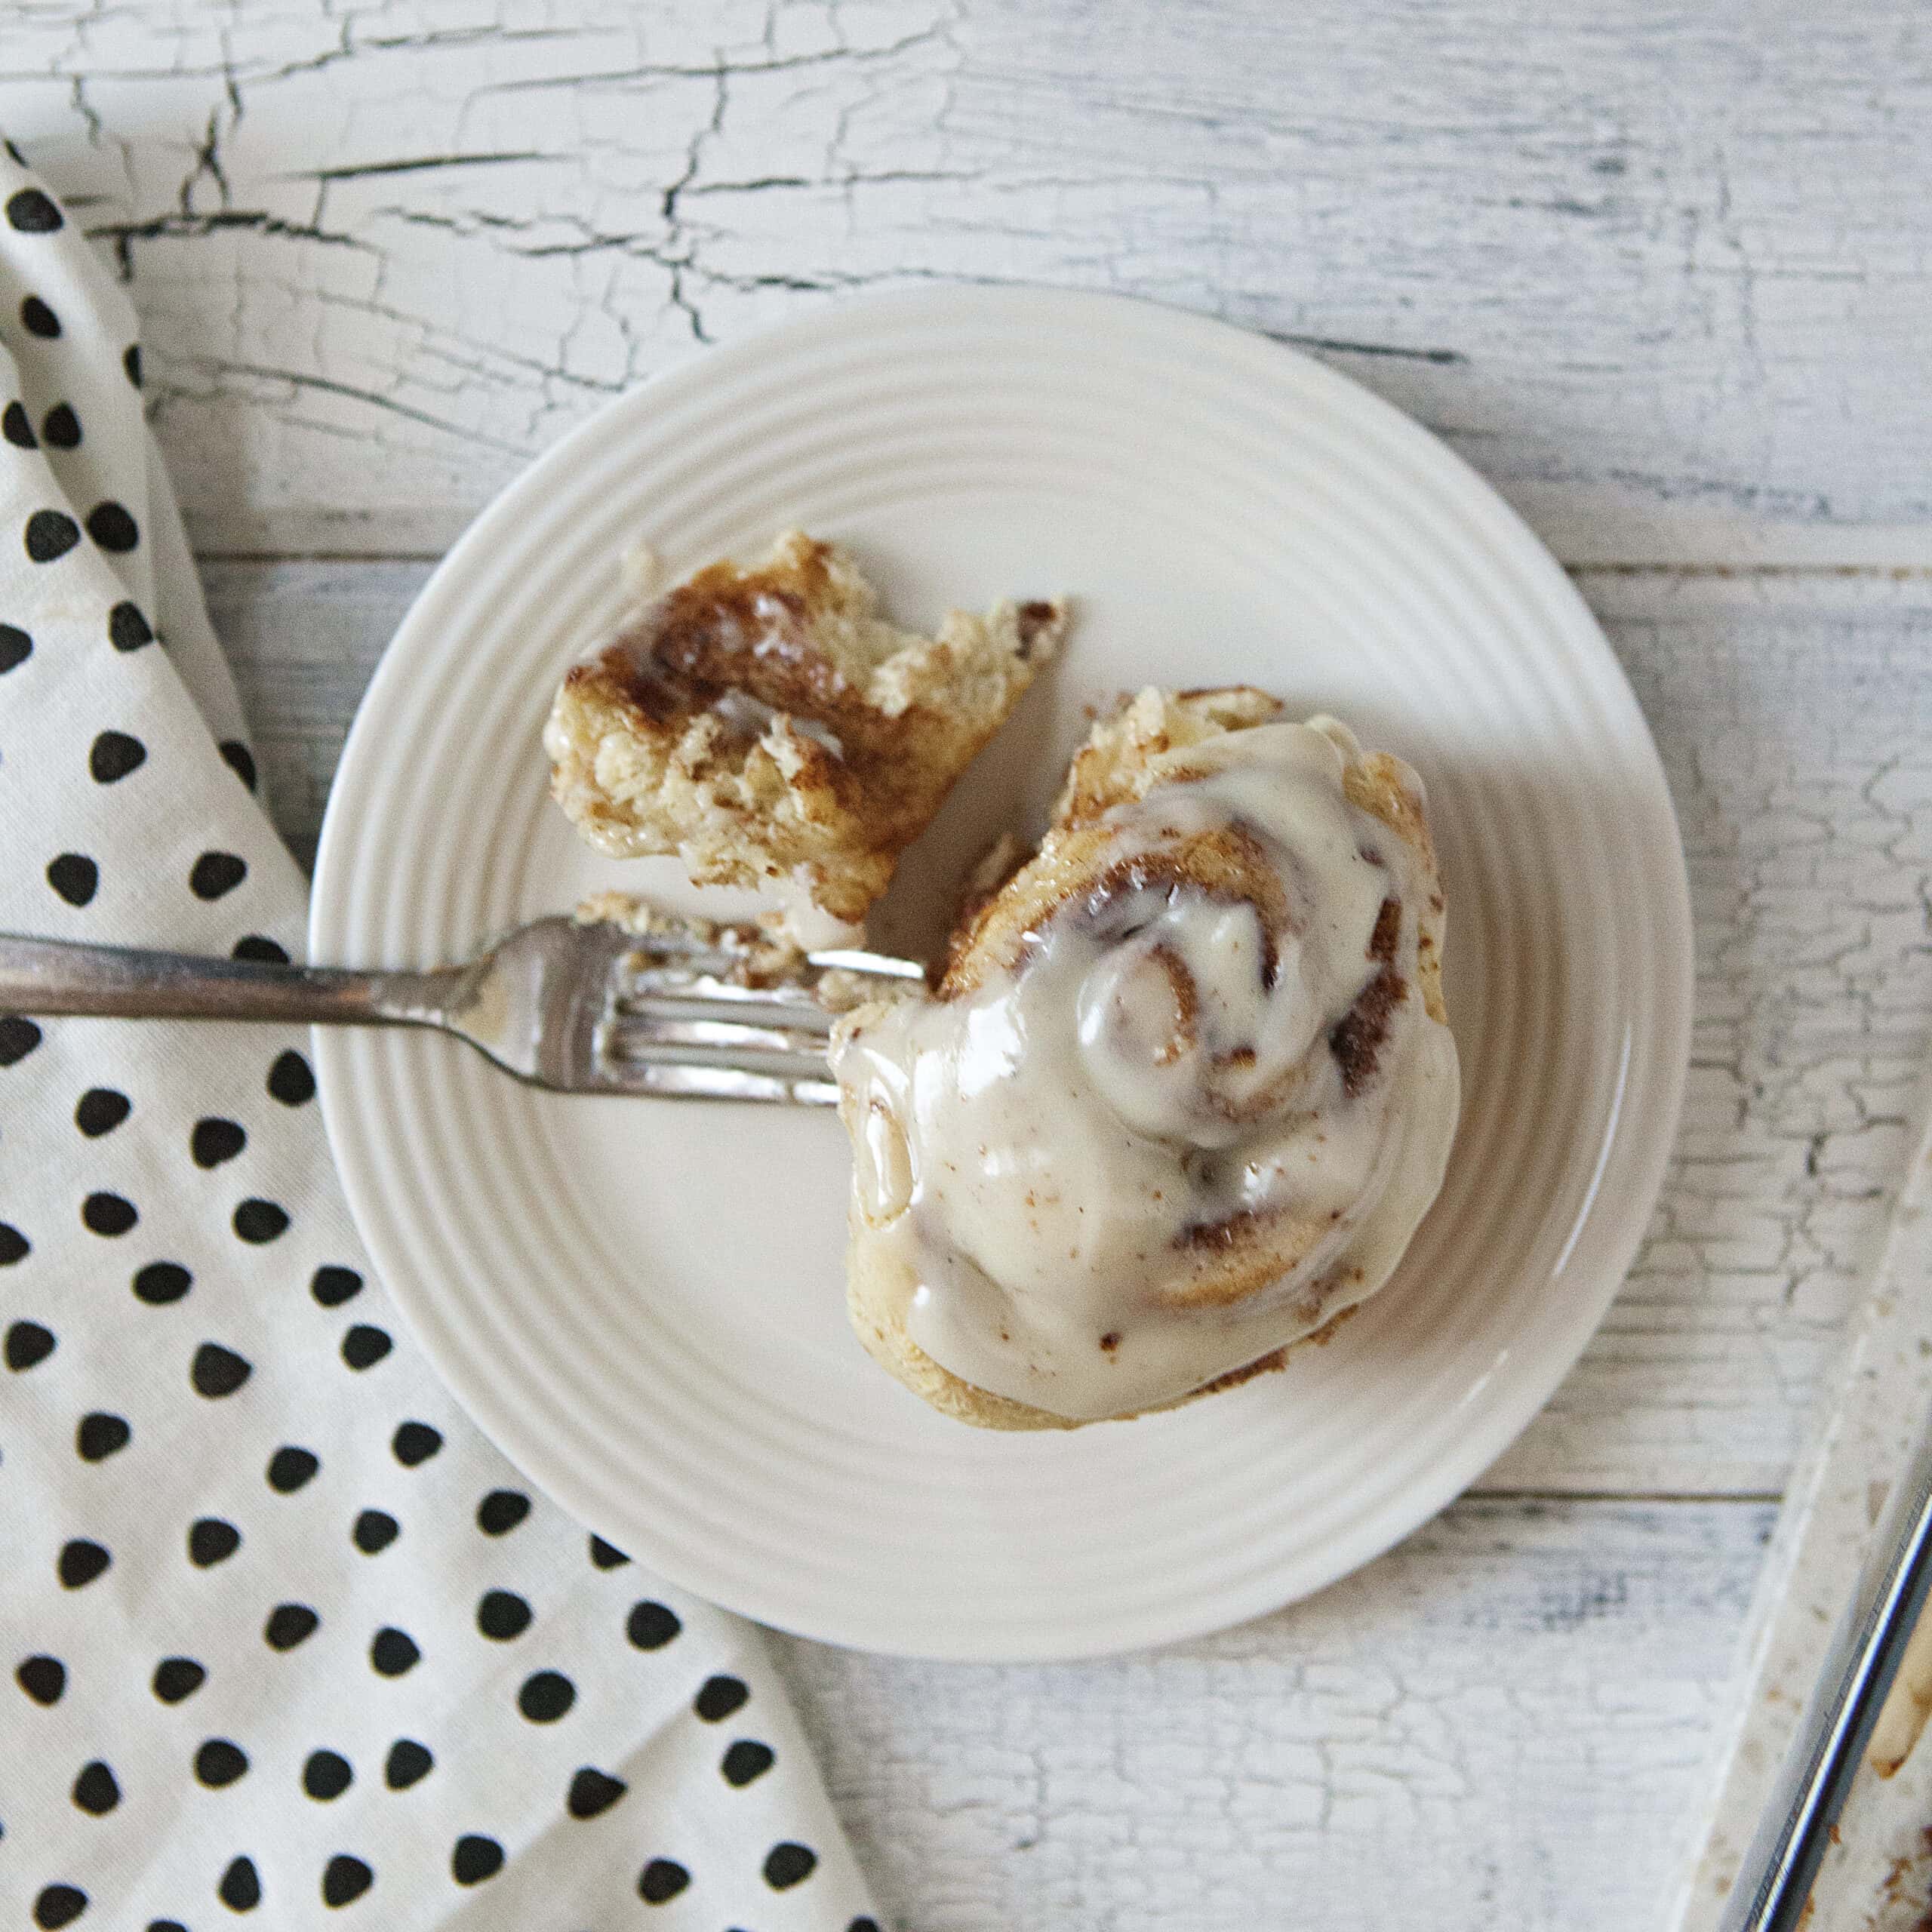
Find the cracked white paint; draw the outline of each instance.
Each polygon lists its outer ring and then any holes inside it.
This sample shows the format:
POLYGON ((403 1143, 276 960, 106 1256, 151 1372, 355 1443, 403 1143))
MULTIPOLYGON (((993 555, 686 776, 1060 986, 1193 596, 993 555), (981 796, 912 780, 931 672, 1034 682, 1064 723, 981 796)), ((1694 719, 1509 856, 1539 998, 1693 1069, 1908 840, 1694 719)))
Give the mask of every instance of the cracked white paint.
POLYGON ((528 457, 614 393, 694 346, 854 288, 923 278, 1024 279, 1130 290, 1306 341, 1444 431, 1574 559, 1927 558, 1932 408, 1924 210, 1932 205, 1932 55, 1910 13, 1881 0, 1817 9, 1524 9, 1508 0, 1386 5, 996 0, 709 0, 549 8, 520 0, 288 0, 273 6, 42 0, 11 14, 0 55, 0 120, 125 266, 148 337, 158 427, 204 547, 438 551, 528 457))
MULTIPOLYGON (((1586 571, 1579 578, 1629 672, 1661 746, 1690 857, 1698 967, 1694 1063, 1678 1149, 1647 1241, 1602 1331, 1547 1411, 1486 1479, 1490 1488, 1698 1496, 1777 1492, 1884 1226, 1932 1014, 1932 939, 1926 911, 1932 869, 1932 581, 1860 577, 1717 578, 1586 571)), ((235 656, 278 820, 306 857, 347 722, 380 651, 427 571, 418 564, 216 565, 208 574, 217 623, 235 656)))
POLYGON ((1499 1927, 1635 1932, 1654 1924, 1687 1817, 1697 1805, 1709 1729, 1722 1706, 1733 1643, 1773 1513, 1766 1506, 1465 1503, 1383 1562, 1306 1605, 1199 1643, 1100 1665, 1023 1668, 935 1666, 866 1657, 788 1640, 777 1647, 842 1814, 884 1907, 920 1932, 992 1932, 1045 1926, 1091 1931, 1498 1932, 1499 1927))

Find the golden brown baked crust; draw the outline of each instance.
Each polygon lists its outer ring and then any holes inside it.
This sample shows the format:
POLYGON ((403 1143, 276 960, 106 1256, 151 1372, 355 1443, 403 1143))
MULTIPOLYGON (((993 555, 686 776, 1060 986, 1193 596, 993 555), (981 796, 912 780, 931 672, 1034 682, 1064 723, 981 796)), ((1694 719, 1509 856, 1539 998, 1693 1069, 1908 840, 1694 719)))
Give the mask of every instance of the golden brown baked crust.
POLYGON ((900 855, 928 823, 961 771, 996 731, 1064 635, 1067 611, 1060 601, 999 603, 983 617, 951 611, 932 638, 897 630, 879 616, 878 594, 843 549, 791 531, 759 567, 714 563, 675 588, 562 683, 546 734, 555 796, 587 840, 613 857, 677 854, 696 883, 749 886, 795 880, 835 918, 856 922, 886 887, 900 855))
MULTIPOLYGON (((1110 807, 1143 796, 1153 783, 1185 776, 1185 767, 1151 770, 1152 759, 1283 717, 1281 702, 1257 689, 1239 687, 1174 693, 1146 690, 1097 724, 1071 765, 1040 851, 991 896, 971 900, 951 941, 936 996, 944 1001, 969 995, 989 971, 1012 964, 1045 919, 1103 881, 1099 856, 1107 840, 1097 821, 1110 807)), ((982 1389, 950 1373, 914 1343, 902 1317, 909 1298, 901 1263, 869 1233, 856 1193, 850 1214, 848 1311, 861 1343, 898 1380, 943 1414, 979 1426, 1008 1431, 1074 1428, 1084 1424, 982 1389)), ((1350 802, 1380 820, 1417 854, 1428 898, 1418 909, 1417 982, 1429 1017, 1445 1020, 1440 981, 1444 905, 1426 814, 1406 767, 1388 754, 1355 752, 1344 746, 1343 789, 1350 802)), ((1203 1303, 1235 1300, 1284 1272, 1297 1246, 1323 1230, 1277 1223, 1203 1229, 1195 1278, 1177 1288, 1175 1299, 1203 1303)), ((1191 841, 1171 856, 1195 889, 1238 894, 1257 903, 1266 925, 1266 898, 1278 884, 1241 849, 1240 838, 1219 835, 1191 841)), ((1291 1349, 1325 1341, 1353 1310, 1350 1306, 1299 1340, 1161 1407, 1174 1407, 1281 1367, 1291 1349)), ((1346 1078, 1349 1051, 1374 1052, 1367 1034, 1334 1043, 1346 1078)), ((864 1026, 879 1007, 860 1007, 841 1023, 841 1036, 864 1026)), ((862 1123, 846 1120, 855 1138, 862 1123)))

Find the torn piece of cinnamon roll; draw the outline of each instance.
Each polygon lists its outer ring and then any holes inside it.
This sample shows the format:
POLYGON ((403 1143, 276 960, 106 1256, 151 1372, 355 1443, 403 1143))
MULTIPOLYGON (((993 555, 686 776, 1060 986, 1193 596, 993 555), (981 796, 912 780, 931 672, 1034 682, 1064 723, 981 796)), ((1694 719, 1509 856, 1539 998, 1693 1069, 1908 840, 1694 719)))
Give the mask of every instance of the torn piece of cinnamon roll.
POLYGON ((1068 620, 1061 601, 1001 601, 982 616, 951 611, 931 638, 897 629, 880 614, 878 595, 844 549, 791 531, 757 568, 715 562, 677 586, 563 681, 544 734, 555 796, 586 840, 614 857, 675 854, 695 883, 792 889, 840 922, 857 922, 886 887, 900 854, 930 821, 960 773, 993 735, 1060 642, 1068 620))
POLYGON ((1149 690, 1096 728, 1074 762, 1040 851, 961 924, 936 994, 862 1007, 840 1024, 833 1053, 856 1163, 850 1222, 849 1307, 861 1340, 903 1383, 949 1415, 998 1429, 1067 1427, 1165 1407, 1278 1365, 1287 1348, 1323 1333, 1387 1280, 1439 1187, 1458 1115, 1458 1067, 1439 983, 1444 909, 1420 780, 1398 759, 1367 752, 1333 719, 1292 722, 1265 693, 1240 688, 1171 695, 1149 690))

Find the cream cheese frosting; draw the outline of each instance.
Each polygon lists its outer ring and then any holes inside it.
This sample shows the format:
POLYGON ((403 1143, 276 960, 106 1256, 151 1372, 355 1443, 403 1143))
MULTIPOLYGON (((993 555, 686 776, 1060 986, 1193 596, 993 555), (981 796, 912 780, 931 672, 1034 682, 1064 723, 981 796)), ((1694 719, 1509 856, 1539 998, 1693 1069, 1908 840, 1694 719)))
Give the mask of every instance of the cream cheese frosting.
POLYGON ((1097 1420, 1168 1403, 1315 1331, 1383 1285, 1438 1189, 1458 1115, 1458 1063, 1449 1029, 1428 1012, 1416 971, 1422 909, 1434 888, 1423 859, 1389 825, 1346 795, 1343 769, 1360 750, 1343 726, 1324 718, 1263 724, 1170 754, 1143 795, 1109 808, 1086 882, 961 996, 902 1001, 843 1036, 834 1061, 854 1134, 857 1205, 905 1287, 904 1330, 918 1348, 964 1382, 1072 1420, 1097 1420))

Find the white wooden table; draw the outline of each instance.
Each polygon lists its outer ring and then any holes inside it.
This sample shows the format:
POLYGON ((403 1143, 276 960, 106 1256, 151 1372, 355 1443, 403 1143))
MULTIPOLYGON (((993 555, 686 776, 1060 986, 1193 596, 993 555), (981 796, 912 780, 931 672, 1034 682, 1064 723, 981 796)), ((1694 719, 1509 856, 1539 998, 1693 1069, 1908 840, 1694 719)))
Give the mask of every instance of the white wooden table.
POLYGON ((1124 289, 1218 313, 1309 346, 1435 426, 1526 511, 1602 617, 1660 738, 1689 849, 1700 947, 1699 1020, 1685 1128, 1647 1247, 1602 1333, 1547 1413, 1469 1499, 1395 1555, 1310 1604, 1180 1650, 1081 1667, 948 1669, 780 1645, 838 1799, 892 1918, 924 1932, 1032 1927, 1452 1932, 1651 1926, 1690 1820, 1780 1486, 1885 1217, 1924 1051, 1932 958, 1932 35, 1909 5, 1534 7, 1516 0, 1196 0, 531 5, 513 0, 35 2, 0 30, 0 122, 119 260, 143 321, 153 411, 248 698, 278 822, 305 854, 357 695, 433 557, 528 458, 610 395, 698 345, 856 288, 923 278, 1026 279, 1124 289))

